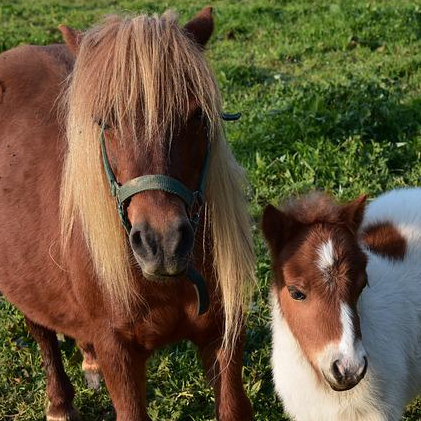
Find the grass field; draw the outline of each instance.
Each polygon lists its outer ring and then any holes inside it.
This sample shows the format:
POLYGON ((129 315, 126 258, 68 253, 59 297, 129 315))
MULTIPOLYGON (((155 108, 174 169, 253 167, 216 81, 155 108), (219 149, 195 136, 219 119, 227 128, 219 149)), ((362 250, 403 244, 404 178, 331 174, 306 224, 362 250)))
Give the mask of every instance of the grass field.
MULTIPOLYGON (((391 0, 387 1, 287 0, 262 0, 226 1, 212 1, 216 15, 216 31, 209 46, 208 55, 222 90, 227 112, 242 111, 242 120, 227 125, 228 136, 237 157, 247 170, 252 187, 250 191, 251 211, 256 222, 255 239, 258 260, 257 269, 259 285, 249 319, 244 374, 245 384, 259 421, 284 419, 281 405, 274 396, 269 367, 270 343, 268 327, 269 317, 266 297, 270 276, 267 253, 257 228, 257 222, 263 205, 269 202, 276 203, 280 198, 315 188, 327 189, 341 199, 348 199, 364 192, 372 197, 395 186, 421 185, 421 1, 391 0)), ((86 28, 106 13, 116 12, 162 11, 169 7, 178 10, 183 23, 205 4, 198 1, 60 0, 0 0, 0 51, 25 43, 44 44, 60 41, 57 25, 64 22, 77 28, 86 28)), ((44 380, 37 346, 26 332, 22 315, 4 300, 0 298, 0 420, 42 420, 45 405, 44 380)), ((149 362, 148 396, 150 416, 155 420, 213 420, 213 394, 205 381, 193 347, 186 342, 160 352, 149 362)), ((68 340, 62 347, 66 368, 77 391, 75 403, 87 420, 113 420, 114 415, 105 387, 97 394, 85 388, 80 369, 80 355, 68 340)), ((421 420, 421 399, 409 405, 404 420, 421 420)))

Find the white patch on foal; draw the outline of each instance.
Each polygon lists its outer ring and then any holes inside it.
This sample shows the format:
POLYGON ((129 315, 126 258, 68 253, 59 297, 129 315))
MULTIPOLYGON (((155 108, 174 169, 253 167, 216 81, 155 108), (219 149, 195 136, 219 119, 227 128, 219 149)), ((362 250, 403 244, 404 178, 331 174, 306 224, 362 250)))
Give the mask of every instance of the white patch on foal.
POLYGON ((328 239, 327 241, 321 244, 317 251, 318 255, 317 265, 319 269, 323 272, 327 272, 334 265, 335 261, 333 242, 332 239, 328 239))
POLYGON ((328 344, 320 354, 318 358, 319 366, 325 374, 329 375, 331 366, 334 361, 340 361, 341 365, 344 369, 351 369, 358 367, 362 371, 364 367, 364 357, 366 357, 366 352, 363 346, 361 339, 355 339, 355 330, 354 330, 352 310, 348 304, 341 302, 340 305, 340 320, 342 329, 342 333, 339 342, 328 344))
POLYGON ((340 317, 342 328, 342 334, 341 339, 339 343, 339 351, 345 356, 352 356, 354 352, 354 340, 355 336, 353 324, 352 319, 352 312, 348 304, 342 303, 340 305, 340 317))

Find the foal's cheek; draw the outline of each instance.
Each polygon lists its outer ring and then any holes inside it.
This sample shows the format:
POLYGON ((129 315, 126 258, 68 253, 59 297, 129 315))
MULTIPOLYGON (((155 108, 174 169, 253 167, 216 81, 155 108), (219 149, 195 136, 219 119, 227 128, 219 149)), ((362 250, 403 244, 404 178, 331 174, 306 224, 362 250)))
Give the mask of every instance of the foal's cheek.
POLYGON ((288 324, 290 331, 297 341, 304 355, 313 368, 317 376, 323 380, 323 376, 320 370, 318 360, 321 350, 324 348, 323 333, 320 329, 318 309, 317 301, 299 301, 292 299, 286 287, 277 291, 277 295, 283 316, 288 324))

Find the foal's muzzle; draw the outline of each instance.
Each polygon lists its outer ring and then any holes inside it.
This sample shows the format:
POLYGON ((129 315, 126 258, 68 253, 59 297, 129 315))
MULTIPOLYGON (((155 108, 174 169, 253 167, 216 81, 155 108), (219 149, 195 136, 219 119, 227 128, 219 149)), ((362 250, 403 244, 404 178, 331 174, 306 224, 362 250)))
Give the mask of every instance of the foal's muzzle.
POLYGON ((345 363, 341 360, 336 360, 332 363, 329 374, 323 373, 326 379, 333 390, 338 391, 345 391, 350 389, 356 386, 364 377, 367 371, 368 361, 365 355, 358 364, 349 364, 345 363))
POLYGON ((138 223, 133 225, 130 232, 130 243, 136 259, 141 267, 143 273, 148 279, 157 280, 175 276, 186 272, 193 246, 194 240, 194 230, 187 218, 179 218, 163 233, 159 233, 151 227, 149 223, 145 222, 138 223))

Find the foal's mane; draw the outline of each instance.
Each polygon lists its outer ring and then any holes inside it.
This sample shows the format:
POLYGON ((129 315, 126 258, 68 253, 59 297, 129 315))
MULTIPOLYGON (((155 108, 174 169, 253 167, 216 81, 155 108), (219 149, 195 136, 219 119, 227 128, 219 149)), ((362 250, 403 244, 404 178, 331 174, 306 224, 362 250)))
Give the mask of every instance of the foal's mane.
POLYGON ((281 206, 282 211, 291 217, 296 221, 304 225, 312 225, 318 223, 324 223, 337 224, 343 222, 343 217, 341 213, 341 206, 327 193, 316 191, 297 198, 290 199, 283 204, 281 206))
POLYGON ((244 310, 250 299, 254 276, 254 259, 247 206, 243 194, 245 180, 243 171, 235 161, 225 141, 220 117, 221 101, 217 85, 201 50, 178 25, 176 16, 171 12, 166 12, 161 17, 141 15, 133 18, 109 17, 101 24, 87 31, 83 36, 65 100, 67 117, 67 138, 68 146, 63 173, 61 193, 61 226, 63 250, 69 246, 75 224, 80 222, 100 282, 115 304, 121 303, 127 309, 137 299, 131 264, 131 253, 124 230, 118 218, 114 199, 110 195, 101 162, 98 127, 93 118, 112 125, 119 138, 149 146, 164 138, 179 119, 188 116, 189 96, 193 95, 208 120, 211 144, 211 157, 207 189, 206 222, 213 247, 213 266, 223 298, 225 314, 224 344, 229 347, 240 333, 244 310), (140 115, 145 125, 139 125, 140 115))

